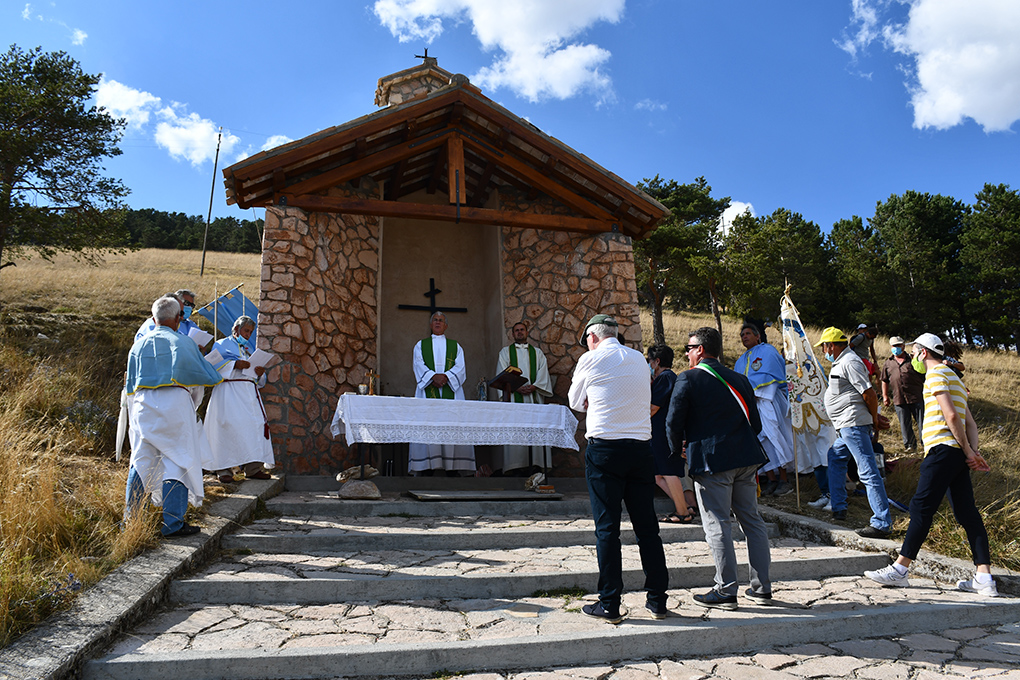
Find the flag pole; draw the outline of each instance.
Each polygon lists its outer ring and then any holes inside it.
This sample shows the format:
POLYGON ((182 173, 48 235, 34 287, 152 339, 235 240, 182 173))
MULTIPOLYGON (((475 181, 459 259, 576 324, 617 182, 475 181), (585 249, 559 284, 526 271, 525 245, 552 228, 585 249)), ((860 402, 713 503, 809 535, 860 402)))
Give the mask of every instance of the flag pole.
POLYGON ((210 199, 204 238, 203 241, 203 251, 200 272, 200 277, 204 276, 204 269, 208 234, 211 218, 211 214, 215 189, 216 173, 218 166, 218 158, 222 135, 222 125, 218 133, 216 153, 215 152, 214 168, 210 193, 210 199))

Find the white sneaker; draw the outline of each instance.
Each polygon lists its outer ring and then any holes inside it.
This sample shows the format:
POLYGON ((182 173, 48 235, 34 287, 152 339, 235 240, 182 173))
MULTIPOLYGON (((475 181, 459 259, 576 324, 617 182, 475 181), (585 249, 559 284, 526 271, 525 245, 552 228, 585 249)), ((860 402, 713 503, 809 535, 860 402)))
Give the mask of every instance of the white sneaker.
POLYGON ((830 505, 830 499, 827 494, 822 496, 814 501, 808 503, 807 505, 814 508, 823 508, 828 505, 830 505))
POLYGON ((986 597, 998 597, 999 595, 994 580, 987 584, 976 583, 973 579, 970 580, 961 580, 957 582, 957 586, 958 590, 977 593, 986 597))
POLYGON ((884 586, 903 587, 910 586, 907 574, 900 574, 892 564, 882 569, 874 571, 865 571, 864 576, 884 586))

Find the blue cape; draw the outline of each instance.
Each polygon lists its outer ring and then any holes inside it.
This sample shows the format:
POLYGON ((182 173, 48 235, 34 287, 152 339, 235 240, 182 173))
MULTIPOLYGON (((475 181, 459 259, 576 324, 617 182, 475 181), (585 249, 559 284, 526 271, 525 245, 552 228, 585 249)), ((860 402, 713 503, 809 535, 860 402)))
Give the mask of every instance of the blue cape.
POLYGON ((152 389, 173 385, 188 387, 201 385, 210 386, 218 384, 222 379, 215 369, 204 359, 194 341, 164 326, 159 326, 135 342, 129 353, 125 389, 128 394, 133 394, 139 389, 152 389))
POLYGON ((775 347, 766 343, 762 343, 746 351, 737 361, 734 367, 735 371, 746 376, 750 382, 754 390, 773 383, 785 384, 787 380, 785 359, 775 347))

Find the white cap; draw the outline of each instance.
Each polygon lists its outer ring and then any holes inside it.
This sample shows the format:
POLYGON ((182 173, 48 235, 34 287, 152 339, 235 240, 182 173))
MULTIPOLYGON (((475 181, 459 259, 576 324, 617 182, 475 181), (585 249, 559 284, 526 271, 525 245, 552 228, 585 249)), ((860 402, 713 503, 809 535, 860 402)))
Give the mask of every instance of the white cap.
POLYGON ((895 346, 904 345, 905 343, 904 338, 897 336, 892 336, 889 341, 890 346, 895 346))
POLYGON ((923 333, 915 339, 912 344, 918 346, 935 353, 940 357, 944 356, 945 352, 944 346, 942 340, 936 335, 929 333, 923 333))

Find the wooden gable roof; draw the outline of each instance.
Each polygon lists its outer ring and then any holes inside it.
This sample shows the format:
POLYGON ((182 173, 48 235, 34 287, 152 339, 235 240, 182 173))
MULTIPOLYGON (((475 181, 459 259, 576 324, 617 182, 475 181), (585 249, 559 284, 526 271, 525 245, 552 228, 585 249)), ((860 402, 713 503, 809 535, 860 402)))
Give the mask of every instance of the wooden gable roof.
POLYGON ((650 233, 669 212, 662 204, 579 153, 488 99, 463 76, 454 76, 449 86, 248 158, 223 170, 228 203, 242 207, 284 205, 315 211, 442 220, 591 233, 617 231, 638 239, 650 233), (542 197, 557 204, 556 215, 483 208, 493 190, 509 186, 532 200, 542 197), (358 185, 367 179, 383 187, 379 199, 338 198, 324 195, 327 188, 348 183, 358 185), (422 189, 449 196, 449 205, 408 202, 399 199, 422 189))

